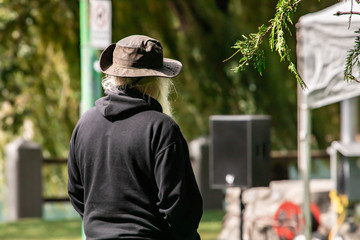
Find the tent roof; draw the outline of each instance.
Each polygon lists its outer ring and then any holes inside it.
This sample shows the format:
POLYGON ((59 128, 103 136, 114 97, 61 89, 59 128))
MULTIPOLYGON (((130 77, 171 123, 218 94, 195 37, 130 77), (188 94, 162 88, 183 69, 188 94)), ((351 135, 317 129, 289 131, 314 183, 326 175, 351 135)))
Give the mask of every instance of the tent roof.
MULTIPOLYGON (((333 14, 336 14, 338 11, 343 12, 349 12, 351 9, 351 1, 347 1, 349 2, 341 2, 333 5, 320 11, 302 16, 299 20, 299 21, 302 26, 309 25, 317 24, 336 25, 343 25, 344 22, 347 23, 349 22, 349 15, 343 15, 337 16, 333 14)), ((358 22, 360 22, 360 18, 359 16, 354 14, 352 17, 352 21, 353 23, 358 22)), ((352 11, 360 11, 360 4, 359 4, 354 3, 353 6, 352 11)))
MULTIPOLYGON (((302 91, 302 102, 307 104, 311 108, 321 107, 327 105, 360 95, 360 84, 354 81, 348 82, 344 81, 344 72, 346 60, 348 52, 355 44, 355 38, 360 35, 354 32, 359 29, 360 23, 360 15, 352 15, 350 26, 349 23, 349 15, 335 16, 334 14, 339 11, 346 12, 351 11, 351 2, 340 2, 318 12, 305 15, 300 18, 297 27, 297 49, 298 67, 300 75, 308 86, 307 90, 302 91)), ((360 5, 355 3, 352 10, 360 12, 360 5)), ((358 70, 354 69, 354 75, 358 77, 358 70)))

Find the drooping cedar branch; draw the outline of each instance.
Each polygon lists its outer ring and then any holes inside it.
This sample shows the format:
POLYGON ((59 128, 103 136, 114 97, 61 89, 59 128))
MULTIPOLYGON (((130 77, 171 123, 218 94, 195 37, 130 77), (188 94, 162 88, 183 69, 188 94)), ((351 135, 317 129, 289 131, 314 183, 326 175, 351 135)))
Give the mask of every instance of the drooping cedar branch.
MULTIPOLYGON (((257 33, 252 33, 247 36, 242 36, 244 40, 238 40, 233 47, 238 50, 225 61, 227 61, 239 53, 241 53, 242 57, 239 62, 239 65, 234 69, 235 71, 242 70, 252 62, 255 69, 256 68, 261 76, 263 69, 265 68, 264 51, 260 48, 265 37, 269 32, 269 37, 270 49, 273 51, 277 51, 281 61, 288 61, 288 68, 295 76, 298 82, 303 89, 307 87, 301 78, 298 73, 296 67, 291 58, 291 51, 286 42, 284 35, 286 29, 291 34, 288 24, 293 25, 293 16, 296 11, 298 4, 303 0, 278 0, 275 13, 274 18, 269 21, 271 23, 267 27, 263 25, 259 28, 257 33)), ((350 50, 346 62, 346 66, 344 72, 344 77, 347 81, 352 80, 360 82, 357 78, 353 76, 353 67, 360 67, 360 63, 358 59, 360 55, 360 42, 358 37, 355 42, 354 48, 350 50)), ((353 11, 353 7, 354 1, 359 4, 359 0, 352 0, 351 5, 351 9, 348 11, 339 11, 333 14, 337 16, 344 15, 350 15, 349 20, 350 25, 352 15, 360 15, 360 12, 353 11)), ((360 34, 360 30, 356 32, 360 34)))
POLYGON ((257 33, 252 33, 247 36, 242 36, 244 40, 238 40, 232 48, 238 49, 234 54, 224 61, 227 61, 239 53, 243 54, 241 59, 240 59, 238 67, 235 68, 235 71, 242 70, 252 62, 254 67, 256 68, 261 75, 265 67, 265 59, 264 52, 261 48, 263 41, 267 34, 269 34, 269 41, 271 50, 278 52, 281 61, 288 61, 288 68, 294 75, 302 88, 306 88, 306 84, 302 80, 298 73, 294 63, 291 58, 290 50, 286 42, 284 34, 286 30, 291 34, 288 24, 293 25, 293 16, 296 11, 298 5, 302 0, 293 1, 285 0, 279 0, 276 9, 275 17, 269 21, 270 25, 266 27, 265 25, 260 26, 257 33))

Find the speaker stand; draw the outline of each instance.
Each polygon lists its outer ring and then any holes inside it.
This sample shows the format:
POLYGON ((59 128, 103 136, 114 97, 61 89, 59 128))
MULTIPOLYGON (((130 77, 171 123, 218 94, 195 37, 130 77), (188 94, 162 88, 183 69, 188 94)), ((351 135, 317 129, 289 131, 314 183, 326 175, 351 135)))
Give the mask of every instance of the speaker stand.
POLYGON ((243 240, 243 224, 244 216, 245 204, 243 202, 243 191, 246 189, 240 187, 240 197, 239 195, 240 203, 240 240, 243 240))

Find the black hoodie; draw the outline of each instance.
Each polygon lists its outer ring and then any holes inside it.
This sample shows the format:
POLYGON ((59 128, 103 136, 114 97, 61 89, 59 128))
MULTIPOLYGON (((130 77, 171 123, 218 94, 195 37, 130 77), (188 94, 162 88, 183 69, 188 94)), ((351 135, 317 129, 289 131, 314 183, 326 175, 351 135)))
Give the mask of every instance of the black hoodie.
POLYGON ((144 95, 132 89, 125 94, 110 94, 96 101, 96 106, 85 113, 75 127, 70 144, 68 164, 68 192, 73 206, 83 219, 85 233, 88 239, 116 239, 189 240, 199 239, 197 232, 198 225, 202 214, 202 199, 196 183, 189 158, 187 145, 178 126, 173 119, 162 113, 161 105, 155 100, 144 95))

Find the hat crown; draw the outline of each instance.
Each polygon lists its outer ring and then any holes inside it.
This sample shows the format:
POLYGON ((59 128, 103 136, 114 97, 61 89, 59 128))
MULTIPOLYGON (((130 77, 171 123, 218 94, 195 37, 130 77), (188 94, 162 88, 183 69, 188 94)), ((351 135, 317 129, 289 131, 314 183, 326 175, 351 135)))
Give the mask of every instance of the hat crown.
POLYGON ((157 77, 163 77, 168 78, 177 76, 180 72, 182 68, 181 62, 173 59, 163 57, 163 49, 159 41, 150 37, 143 35, 132 35, 122 39, 116 43, 111 44, 101 53, 99 61, 100 69, 102 72, 108 75, 122 77, 148 77, 152 76, 157 77))
POLYGON ((155 39, 146 36, 140 35, 134 35, 125 38, 117 42, 113 55, 113 62, 119 66, 123 67, 146 68, 152 68, 154 69, 163 67, 163 54, 162 47, 159 41, 155 39))

